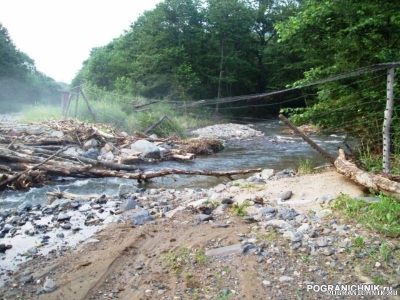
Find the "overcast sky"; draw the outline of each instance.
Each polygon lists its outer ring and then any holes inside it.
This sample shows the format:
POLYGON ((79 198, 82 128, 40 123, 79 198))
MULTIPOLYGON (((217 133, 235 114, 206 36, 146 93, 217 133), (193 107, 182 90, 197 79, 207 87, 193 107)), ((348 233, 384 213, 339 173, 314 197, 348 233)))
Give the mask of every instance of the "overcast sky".
POLYGON ((65 1, 57 0, 0 0, 0 21, 8 30, 10 36, 17 48, 34 60, 38 70, 58 81, 70 83, 82 65, 83 61, 89 57, 90 51, 93 47, 103 46, 122 34, 145 10, 152 10, 161 0, 72 0, 65 1))

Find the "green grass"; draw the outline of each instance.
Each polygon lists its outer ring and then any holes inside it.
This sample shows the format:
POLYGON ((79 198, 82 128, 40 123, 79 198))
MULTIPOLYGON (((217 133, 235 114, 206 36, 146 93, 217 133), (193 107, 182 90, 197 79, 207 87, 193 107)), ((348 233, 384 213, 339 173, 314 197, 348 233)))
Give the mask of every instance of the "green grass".
POLYGON ((380 201, 371 203, 360 200, 353 199, 347 195, 342 195, 330 206, 333 208, 344 213, 347 218, 356 220, 360 223, 389 237, 396 237, 400 236, 400 204, 399 199, 387 196, 381 194, 379 195, 380 201))
POLYGON ((360 249, 362 249, 365 245, 364 238, 361 236, 359 236, 355 238, 354 241, 354 246, 360 249))
POLYGON ((248 207, 252 205, 247 201, 246 201, 241 204, 235 203, 231 206, 231 211, 237 216, 242 217, 247 215, 247 212, 244 210, 248 207))
POLYGON ((309 159, 305 159, 305 160, 300 159, 300 160, 298 168, 298 173, 301 174, 309 174, 313 173, 313 166, 310 160, 309 159))
POLYGON ((22 122, 35 122, 46 121, 52 119, 52 118, 57 119, 61 119, 62 117, 61 107, 59 106, 43 105, 33 105, 29 106, 25 106, 21 113, 22 113, 21 123, 22 122))

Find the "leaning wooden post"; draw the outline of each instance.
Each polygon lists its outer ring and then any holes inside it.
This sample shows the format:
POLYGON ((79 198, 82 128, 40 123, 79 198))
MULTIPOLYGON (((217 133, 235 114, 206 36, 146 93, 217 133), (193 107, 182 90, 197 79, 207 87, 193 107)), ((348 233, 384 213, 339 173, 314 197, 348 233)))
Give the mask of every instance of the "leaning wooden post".
POLYGON ((390 173, 390 151, 391 145, 390 132, 390 128, 393 111, 394 93, 394 67, 388 69, 387 74, 387 99, 386 108, 384 113, 383 134, 383 173, 390 173))
POLYGON ((75 109, 74 118, 77 118, 78 107, 79 95, 79 90, 76 94, 76 98, 75 109))
POLYGON ((82 96, 87 106, 88 110, 92 117, 95 122, 97 122, 97 120, 95 115, 91 108, 89 103, 82 89, 80 87, 78 93, 79 95, 79 92, 82 96))
POLYGON ((280 113, 279 117, 282 121, 296 133, 300 135, 310 146, 316 150, 323 156, 327 159, 327 161, 334 165, 335 160, 324 150, 320 147, 306 135, 301 131, 292 123, 286 118, 281 114, 280 113))

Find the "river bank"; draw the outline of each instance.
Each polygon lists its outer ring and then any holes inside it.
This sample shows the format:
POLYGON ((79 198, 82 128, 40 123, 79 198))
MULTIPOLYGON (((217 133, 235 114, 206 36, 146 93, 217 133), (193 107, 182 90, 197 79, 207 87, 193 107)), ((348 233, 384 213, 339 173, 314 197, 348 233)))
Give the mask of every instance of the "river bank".
POLYGON ((100 230, 93 238, 73 246, 57 249, 44 256, 38 255, 13 274, 1 291, 5 300, 20 297, 27 299, 242 299, 333 299, 330 295, 307 291, 307 284, 347 284, 372 283, 378 275, 394 286, 400 281, 393 268, 399 268, 398 260, 387 263, 365 253, 380 246, 384 242, 397 243, 378 235, 349 220, 344 220, 329 207, 329 203, 341 193, 360 198, 364 192, 351 181, 332 170, 310 175, 296 176, 289 172, 273 172, 267 169, 263 173, 244 179, 222 183, 210 189, 149 189, 141 193, 136 190, 125 194, 126 199, 130 199, 138 204, 135 209, 128 209, 124 215, 132 215, 126 221, 110 224, 100 230), (143 210, 154 211, 142 225, 133 217, 143 210), (362 250, 356 242, 361 236, 365 246, 362 250))

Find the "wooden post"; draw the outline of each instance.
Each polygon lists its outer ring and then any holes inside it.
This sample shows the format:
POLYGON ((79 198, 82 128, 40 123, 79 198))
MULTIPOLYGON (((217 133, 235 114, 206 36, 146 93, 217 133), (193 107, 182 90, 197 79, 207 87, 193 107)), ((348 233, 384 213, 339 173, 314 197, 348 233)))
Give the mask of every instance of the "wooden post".
POLYGON ((159 125, 164 119, 169 118, 165 115, 162 116, 162 117, 147 129, 144 132, 145 135, 147 135, 159 125))
POLYGON ((62 114, 65 119, 67 112, 69 105, 70 97, 70 93, 65 91, 61 93, 62 114))
POLYGON ((90 106, 88 101, 84 93, 83 92, 83 91, 80 87, 79 90, 78 94, 81 93, 82 97, 83 97, 86 104, 88 108, 89 112, 93 118, 94 121, 97 122, 96 119, 96 117, 90 106))
POLYGON ((76 98, 75 109, 74 118, 77 118, 78 107, 79 95, 79 90, 76 94, 76 98))
POLYGON ((324 150, 320 147, 306 135, 301 131, 292 123, 286 118, 281 114, 280 113, 279 117, 282 121, 296 133, 300 135, 310 146, 316 150, 323 156, 327 159, 327 161, 334 165, 335 160, 324 150))
POLYGON ((390 67, 387 72, 387 99, 386 108, 384 113, 383 136, 383 173, 390 173, 390 151, 391 145, 390 134, 390 130, 391 120, 393 112, 394 92, 394 67, 390 67))

